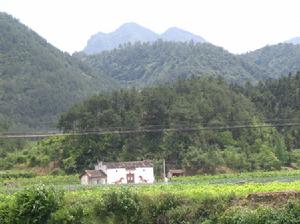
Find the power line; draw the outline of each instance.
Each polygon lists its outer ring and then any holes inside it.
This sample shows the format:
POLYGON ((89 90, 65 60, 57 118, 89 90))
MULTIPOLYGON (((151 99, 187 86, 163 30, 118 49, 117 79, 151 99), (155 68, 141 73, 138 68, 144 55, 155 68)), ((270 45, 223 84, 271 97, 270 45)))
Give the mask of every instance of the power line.
POLYGON ((28 133, 4 133, 0 134, 0 139, 17 138, 32 138, 30 139, 38 138, 42 138, 58 136, 75 136, 96 135, 119 134, 124 134, 145 133, 168 132, 192 132, 196 131, 217 130, 222 130, 245 129, 260 128, 281 127, 285 127, 300 126, 300 123, 276 123, 272 124, 255 124, 257 125, 249 124, 229 126, 217 126, 195 127, 167 127, 159 126, 155 128, 149 128, 155 126, 135 128, 136 129, 125 129, 119 128, 115 130, 110 128, 99 130, 93 130, 93 129, 76 132, 77 131, 69 132, 59 132, 61 131, 53 132, 28 133))

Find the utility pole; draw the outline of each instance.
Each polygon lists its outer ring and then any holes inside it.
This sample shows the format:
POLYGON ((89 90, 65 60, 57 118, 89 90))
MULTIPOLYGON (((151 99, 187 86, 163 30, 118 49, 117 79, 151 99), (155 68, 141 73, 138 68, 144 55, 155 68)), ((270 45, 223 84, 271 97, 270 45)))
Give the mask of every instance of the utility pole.
POLYGON ((163 159, 163 178, 164 182, 167 182, 166 173, 165 163, 165 159, 163 159))

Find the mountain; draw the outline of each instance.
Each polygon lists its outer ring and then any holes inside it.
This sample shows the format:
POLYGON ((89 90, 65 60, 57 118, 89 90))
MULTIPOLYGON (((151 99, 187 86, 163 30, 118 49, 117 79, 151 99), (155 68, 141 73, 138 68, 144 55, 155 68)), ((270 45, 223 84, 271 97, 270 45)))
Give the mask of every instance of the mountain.
POLYGON ((158 37, 158 35, 150 30, 143 27, 135 23, 126 23, 113 32, 106 34, 101 32, 94 35, 89 39, 87 45, 84 50, 85 53, 89 54, 93 54, 101 52, 106 50, 110 50, 119 47, 119 45, 130 42, 133 43, 138 41, 145 42, 150 42, 156 40, 158 37))
POLYGON ((84 61, 87 65, 95 69, 96 73, 106 74, 127 87, 134 86, 145 86, 172 81, 178 78, 185 78, 193 76, 200 76, 207 74, 220 75, 229 82, 240 83, 244 83, 248 81, 255 83, 261 80, 271 79, 275 79, 290 73, 294 73, 300 70, 300 45, 288 44, 287 43, 268 46, 262 48, 245 54, 239 55, 232 54, 224 49, 208 43, 182 42, 167 42, 160 40, 150 43, 139 43, 123 46, 115 50, 93 55, 87 55, 81 54, 80 59, 84 61))
POLYGON ((0 13, 0 120, 11 121, 10 126, 18 127, 19 130, 23 128, 39 128, 52 126, 56 119, 57 115, 66 110, 76 102, 84 99, 92 94, 109 89, 114 85, 111 79, 99 73, 95 75, 93 70, 74 57, 62 52, 51 45, 44 39, 14 18, 4 13, 0 13))
POLYGON ((241 55, 240 58, 246 63, 252 67, 250 68, 257 68, 255 72, 257 80, 262 80, 270 78, 275 79, 287 74, 296 72, 300 70, 300 45, 289 44, 285 43, 281 43, 276 45, 267 46, 249 53, 241 55))
POLYGON ((88 41, 87 45, 83 51, 87 54, 94 54, 99 53, 103 51, 110 50, 117 48, 121 45, 128 43, 143 42, 152 42, 161 39, 167 41, 174 41, 187 42, 192 40, 195 42, 205 42, 205 40, 199 36, 197 36, 189 32, 180 29, 175 27, 168 29, 167 31, 160 35, 154 32, 135 23, 125 23, 115 31, 110 33, 104 33, 100 32, 92 36, 88 41))
POLYGON ((285 43, 298 44, 300 44, 300 37, 297 37, 293 38, 289 40, 285 41, 285 43))
POLYGON ((173 81, 179 78, 187 78, 192 76, 196 76, 210 74, 219 75, 232 82, 238 82, 255 81, 251 72, 248 70, 249 66, 246 61, 242 61, 239 57, 221 48, 208 43, 167 42, 159 40, 152 43, 137 43, 133 45, 124 46, 116 50, 103 52, 101 54, 89 55, 81 55, 81 59, 89 66, 93 68, 100 74, 106 74, 126 86, 144 86, 173 81))
POLYGON ((206 42, 202 37, 195 35, 189 32, 183 30, 176 27, 172 27, 167 30, 162 34, 160 36, 161 39, 165 41, 185 42, 187 42, 192 41, 196 43, 200 42, 201 43, 206 42))

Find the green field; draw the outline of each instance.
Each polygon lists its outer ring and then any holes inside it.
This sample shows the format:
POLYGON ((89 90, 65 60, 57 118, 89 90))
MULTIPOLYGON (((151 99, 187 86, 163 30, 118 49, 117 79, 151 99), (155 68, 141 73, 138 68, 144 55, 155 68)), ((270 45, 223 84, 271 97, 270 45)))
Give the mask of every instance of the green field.
MULTIPOLYGON (((300 202, 289 201, 288 199, 281 203, 270 206, 264 202, 258 203, 254 207, 249 205, 246 197, 250 194, 262 192, 296 191, 300 190, 300 171, 294 169, 293 171, 259 172, 232 174, 204 175, 175 178, 166 183, 158 182, 150 185, 111 185, 81 186, 78 175, 66 176, 37 176, 26 178, 0 178, 0 222, 1 220, 1 212, 7 210, 7 205, 12 204, 25 192, 31 190, 47 188, 53 189, 58 192, 64 192, 63 201, 63 205, 58 211, 61 213, 55 219, 57 223, 72 223, 72 221, 68 222, 59 222, 58 219, 64 220, 74 216, 71 209, 73 205, 80 210, 83 215, 82 222, 77 223, 142 223, 137 221, 123 221, 127 218, 122 214, 128 212, 127 210, 133 202, 137 204, 133 207, 137 210, 137 205, 141 206, 141 211, 147 211, 148 216, 146 223, 198 223, 197 220, 201 219, 210 221, 214 220, 214 223, 265 223, 261 221, 264 216, 260 217, 260 213, 262 208, 268 212, 282 214, 275 219, 281 220, 285 215, 279 212, 289 212, 291 204, 300 208, 300 202), (226 215, 235 210, 234 214, 242 216, 246 214, 250 216, 245 219, 253 220, 249 222, 238 221, 234 222, 226 215), (163 215, 174 222, 156 222, 154 216, 159 217, 163 215), (114 212, 102 213, 104 208, 112 208, 114 212), (108 217, 108 221, 99 221, 99 217, 104 215, 108 217), (208 215, 202 218, 203 208, 208 215), (242 206, 239 201, 247 201, 242 206), (118 215, 124 217, 120 219, 115 219, 118 215), (187 222, 183 222, 182 219, 191 219, 187 222), (253 218, 259 221, 254 222, 253 218), (121 213, 116 212, 121 209, 121 213), (152 216, 148 214, 151 211, 152 216), (97 209, 98 213, 94 213, 97 209)), ((295 216, 300 215, 300 210, 298 212, 295 216)), ((13 223, 8 221, 2 223, 13 223)))
POLYGON ((214 195, 225 195, 234 194, 240 197, 246 196, 251 193, 258 192, 270 192, 286 190, 300 190, 300 170, 293 170, 291 171, 252 172, 246 173, 225 174, 213 175, 206 175, 179 177, 171 179, 166 183, 162 182, 156 182, 155 184, 147 185, 99 185, 85 186, 81 185, 78 175, 54 176, 37 176, 30 178, 0 178, 0 193, 13 193, 28 187, 40 184, 48 185, 52 185, 59 189, 67 190, 67 195, 79 197, 86 197, 90 194, 100 193, 108 189, 117 188, 128 188, 147 194, 158 194, 162 192, 167 192, 175 194, 196 197, 200 197, 207 194, 214 195))

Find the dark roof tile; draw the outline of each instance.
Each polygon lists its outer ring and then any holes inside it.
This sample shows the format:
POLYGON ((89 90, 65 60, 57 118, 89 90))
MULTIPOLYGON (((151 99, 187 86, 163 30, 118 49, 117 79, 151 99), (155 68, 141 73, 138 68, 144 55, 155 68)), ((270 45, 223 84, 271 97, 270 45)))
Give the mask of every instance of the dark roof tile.
POLYGON ((107 166, 107 169, 121 168, 132 169, 143 167, 153 167, 153 165, 152 161, 148 160, 143 160, 145 161, 138 161, 120 162, 105 162, 102 164, 107 166))

